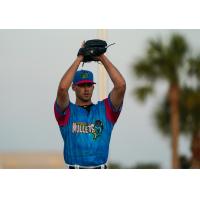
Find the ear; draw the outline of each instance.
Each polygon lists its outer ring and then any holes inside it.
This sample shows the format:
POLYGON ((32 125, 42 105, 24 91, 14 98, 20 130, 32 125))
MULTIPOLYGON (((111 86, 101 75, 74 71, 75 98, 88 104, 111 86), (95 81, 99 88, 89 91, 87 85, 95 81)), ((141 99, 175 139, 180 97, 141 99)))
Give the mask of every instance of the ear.
POLYGON ((75 91, 76 89, 76 85, 72 84, 72 90, 75 91))

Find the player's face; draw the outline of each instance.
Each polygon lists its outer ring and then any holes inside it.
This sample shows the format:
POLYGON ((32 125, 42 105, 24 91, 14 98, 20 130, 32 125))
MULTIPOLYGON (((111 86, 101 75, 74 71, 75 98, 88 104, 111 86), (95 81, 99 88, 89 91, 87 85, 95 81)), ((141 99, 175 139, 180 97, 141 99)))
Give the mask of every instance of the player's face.
POLYGON ((75 94, 76 92, 76 97, 80 99, 82 101, 87 102, 91 100, 94 88, 94 84, 90 83, 83 83, 85 84, 80 84, 75 86, 74 88, 75 94))

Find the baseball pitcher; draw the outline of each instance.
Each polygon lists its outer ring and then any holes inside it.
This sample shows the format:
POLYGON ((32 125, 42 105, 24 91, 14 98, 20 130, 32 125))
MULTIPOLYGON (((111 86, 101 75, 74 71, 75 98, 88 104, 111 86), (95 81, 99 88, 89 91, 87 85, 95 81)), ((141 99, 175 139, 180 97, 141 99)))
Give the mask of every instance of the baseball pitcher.
POLYGON ((64 143, 64 159, 68 169, 107 169, 106 165, 108 157, 110 140, 112 131, 121 111, 126 88, 126 82, 121 74, 104 53, 105 53, 108 46, 106 42, 101 40, 89 40, 82 45, 75 60, 63 76, 59 84, 57 92, 57 97, 54 106, 54 111, 64 143), (85 70, 78 70, 79 65, 83 62, 90 62, 92 61, 97 61, 102 63, 114 85, 107 98, 94 104, 91 99, 95 85, 92 72, 85 70), (71 85, 74 92, 75 92, 76 98, 75 104, 71 102, 68 91, 71 85))

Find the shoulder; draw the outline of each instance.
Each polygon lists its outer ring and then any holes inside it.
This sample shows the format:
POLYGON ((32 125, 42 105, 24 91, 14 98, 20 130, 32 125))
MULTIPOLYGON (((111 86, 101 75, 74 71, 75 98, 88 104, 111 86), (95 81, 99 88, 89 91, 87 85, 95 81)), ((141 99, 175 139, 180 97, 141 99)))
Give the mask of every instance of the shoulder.
POLYGON ((95 106, 99 109, 99 110, 101 113, 105 113, 106 119, 112 123, 113 124, 115 124, 119 116, 121 111, 122 105, 119 107, 121 108, 115 109, 111 101, 110 96, 109 94, 108 97, 100 101, 99 100, 95 106))
POLYGON ((59 106, 55 100, 54 107, 54 111, 55 117, 59 125, 59 126, 63 126, 67 124, 71 114, 71 110, 73 113, 73 103, 70 102, 66 108, 65 108, 63 112, 62 110, 59 106))

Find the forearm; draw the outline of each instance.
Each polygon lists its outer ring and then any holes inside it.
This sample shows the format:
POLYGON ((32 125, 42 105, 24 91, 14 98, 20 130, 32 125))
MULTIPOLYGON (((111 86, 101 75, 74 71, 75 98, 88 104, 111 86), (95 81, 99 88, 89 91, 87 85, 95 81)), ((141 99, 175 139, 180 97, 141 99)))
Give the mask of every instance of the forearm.
POLYGON ((114 85, 114 87, 118 88, 125 87, 126 85, 126 84, 125 80, 121 74, 117 69, 105 55, 104 54, 100 56, 99 59, 101 61, 105 68, 114 85))
POLYGON ((79 66, 82 61, 83 57, 82 59, 82 56, 78 56, 70 67, 65 73, 62 78, 59 85, 59 88, 63 88, 61 89, 67 90, 69 89, 73 80, 73 78, 79 66))

